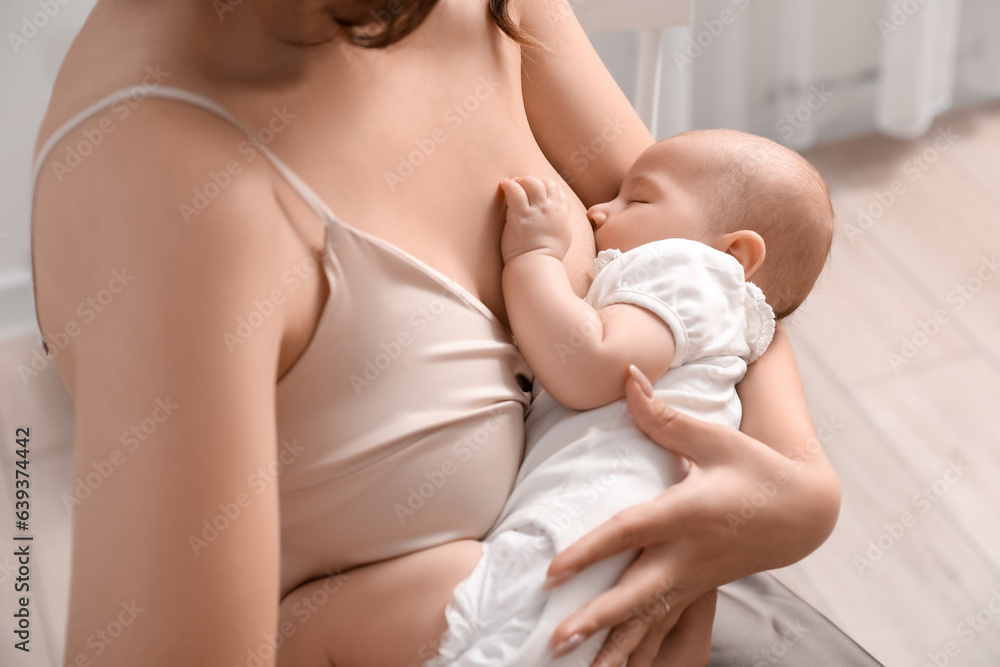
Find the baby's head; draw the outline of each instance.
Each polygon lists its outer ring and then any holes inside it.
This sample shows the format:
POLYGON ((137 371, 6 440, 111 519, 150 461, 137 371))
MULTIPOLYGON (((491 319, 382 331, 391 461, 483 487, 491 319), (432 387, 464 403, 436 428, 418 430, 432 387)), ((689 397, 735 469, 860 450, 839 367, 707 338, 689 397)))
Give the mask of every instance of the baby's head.
POLYGON ((624 252, 644 244, 667 238, 682 238, 698 241, 734 256, 743 265, 745 275, 761 288, 778 319, 787 316, 799 306, 811 290, 822 269, 831 246, 834 216, 827 186, 815 168, 799 154, 765 138, 733 130, 698 130, 673 136, 648 148, 630 168, 617 199, 591 207, 587 213, 594 225, 598 250, 617 248, 624 252))

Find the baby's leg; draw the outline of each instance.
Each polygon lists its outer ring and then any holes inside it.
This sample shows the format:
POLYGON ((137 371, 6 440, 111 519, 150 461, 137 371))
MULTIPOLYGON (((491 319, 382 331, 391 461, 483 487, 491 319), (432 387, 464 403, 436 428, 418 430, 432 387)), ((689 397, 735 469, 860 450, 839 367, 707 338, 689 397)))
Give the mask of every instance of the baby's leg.
POLYGON ((473 540, 459 540, 308 583, 291 592, 281 603, 279 629, 284 639, 278 654, 278 667, 417 667, 436 654, 438 641, 447 627, 444 612, 455 586, 472 572, 482 553, 481 543, 473 540))

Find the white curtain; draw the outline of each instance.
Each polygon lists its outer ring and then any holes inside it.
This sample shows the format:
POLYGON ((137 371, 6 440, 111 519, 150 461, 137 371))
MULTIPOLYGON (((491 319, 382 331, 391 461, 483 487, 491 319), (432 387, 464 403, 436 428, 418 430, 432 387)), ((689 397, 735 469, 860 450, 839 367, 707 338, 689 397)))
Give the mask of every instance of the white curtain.
MULTIPOLYGON (((797 149, 872 131, 900 138, 914 138, 926 132, 939 114, 955 106, 1000 97, 1000 0, 695 0, 691 25, 665 29, 662 48, 663 70, 657 139, 690 129, 706 127, 732 127, 767 136, 797 149)), ((637 53, 635 35, 592 35, 599 52, 627 91, 635 87, 635 75, 624 71, 624 62, 637 53)))

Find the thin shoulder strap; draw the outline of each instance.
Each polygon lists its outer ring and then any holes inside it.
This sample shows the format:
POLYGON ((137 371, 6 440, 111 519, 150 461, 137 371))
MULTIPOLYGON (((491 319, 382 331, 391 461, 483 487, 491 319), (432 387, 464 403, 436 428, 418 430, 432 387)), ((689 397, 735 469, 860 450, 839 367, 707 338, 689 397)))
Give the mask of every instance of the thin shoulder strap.
MULTIPOLYGON (((76 114, 59 128, 48 138, 40 149, 32 169, 29 194, 33 209, 34 195, 40 171, 46 159, 56 145, 85 120, 102 110, 130 97, 136 98, 140 95, 177 101, 204 109, 227 121, 244 135, 271 163, 321 220, 339 220, 322 199, 291 169, 265 146, 226 109, 211 99, 183 89, 159 85, 154 87, 136 86, 119 90, 103 98, 76 114)), ((39 343, 47 354, 48 349, 41 331, 36 314, 39 343)), ((33 265, 33 251, 30 259, 33 265)), ((32 266, 32 276, 34 281, 34 271, 32 266)))
POLYGON ((228 111, 216 102, 202 95, 182 89, 159 85, 147 87, 139 86, 122 89, 103 98, 78 113, 57 129, 46 141, 41 148, 33 166, 30 191, 33 196, 40 170, 52 149, 74 129, 85 120, 102 110, 130 97, 135 98, 140 95, 171 100, 189 104, 206 110, 227 121, 244 135, 273 165, 320 218, 338 219, 322 199, 291 169, 264 145, 228 111))

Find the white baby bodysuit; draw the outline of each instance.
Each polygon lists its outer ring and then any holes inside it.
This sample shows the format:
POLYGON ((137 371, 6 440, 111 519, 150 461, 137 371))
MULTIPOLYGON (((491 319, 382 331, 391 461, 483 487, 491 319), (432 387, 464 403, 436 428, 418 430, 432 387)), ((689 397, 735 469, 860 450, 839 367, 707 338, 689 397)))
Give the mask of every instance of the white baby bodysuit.
MULTIPOLYGON (((636 551, 620 554, 592 566, 550 592, 542 588, 549 563, 557 553, 623 509, 653 499, 685 475, 688 462, 651 442, 633 423, 624 399, 589 411, 574 411, 558 403, 538 385, 527 418, 525 456, 511 496, 493 528, 483 541, 483 556, 470 576, 457 586, 446 613, 449 625, 437 655, 426 667, 576 666, 590 664, 603 642, 607 632, 593 636, 576 650, 554 661, 548 643, 556 626, 578 608, 612 586, 636 556, 636 551)), ((734 387, 744 376, 747 364, 764 352, 774 333, 774 315, 757 286, 745 281, 742 267, 735 258, 696 241, 669 238, 628 251, 605 250, 595 259, 595 278, 585 299, 597 309, 619 302, 643 307, 664 320, 674 335, 677 350, 669 371, 653 385, 656 395, 674 408, 704 420, 739 428, 742 410, 734 387)), ((553 351, 561 356, 574 354, 573 340, 553 351)))

